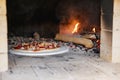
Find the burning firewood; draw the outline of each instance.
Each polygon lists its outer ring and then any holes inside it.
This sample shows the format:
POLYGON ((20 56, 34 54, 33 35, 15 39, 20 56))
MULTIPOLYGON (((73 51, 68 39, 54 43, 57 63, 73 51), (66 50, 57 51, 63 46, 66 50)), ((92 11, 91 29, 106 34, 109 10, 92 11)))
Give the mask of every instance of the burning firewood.
POLYGON ((92 48, 94 44, 93 43, 90 39, 82 38, 83 37, 78 37, 70 36, 62 34, 56 34, 55 40, 61 40, 67 42, 73 42, 74 43, 83 45, 87 48, 92 48))

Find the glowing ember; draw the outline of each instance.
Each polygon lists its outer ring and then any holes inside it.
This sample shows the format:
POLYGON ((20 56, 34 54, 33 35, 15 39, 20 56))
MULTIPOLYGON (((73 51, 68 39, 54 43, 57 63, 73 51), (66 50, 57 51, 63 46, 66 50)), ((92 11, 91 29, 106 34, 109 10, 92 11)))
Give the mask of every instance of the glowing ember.
POLYGON ((78 27, 79 23, 77 23, 74 28, 72 32, 73 33, 79 32, 78 31, 78 27))
POLYGON ((96 30, 94 27, 92 30, 95 34, 96 30))

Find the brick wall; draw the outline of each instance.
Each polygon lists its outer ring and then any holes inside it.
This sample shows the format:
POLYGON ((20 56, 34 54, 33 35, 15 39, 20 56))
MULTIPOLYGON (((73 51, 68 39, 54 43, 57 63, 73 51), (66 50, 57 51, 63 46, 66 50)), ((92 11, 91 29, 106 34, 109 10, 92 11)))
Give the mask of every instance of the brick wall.
POLYGON ((4 0, 0 0, 0 73, 2 71, 6 71, 8 68, 8 55, 7 42, 7 25, 6 12, 6 1, 4 0))
POLYGON ((119 62, 120 64, 120 0, 114 0, 114 8, 113 13, 114 11, 113 20, 113 31, 112 44, 112 62, 118 63, 119 62))

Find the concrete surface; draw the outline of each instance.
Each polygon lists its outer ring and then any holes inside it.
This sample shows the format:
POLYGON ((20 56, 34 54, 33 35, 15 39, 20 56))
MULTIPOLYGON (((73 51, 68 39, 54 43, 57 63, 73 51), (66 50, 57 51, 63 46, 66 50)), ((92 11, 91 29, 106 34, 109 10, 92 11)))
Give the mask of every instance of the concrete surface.
POLYGON ((98 54, 94 53, 84 53, 83 51, 75 52, 69 51, 71 52, 69 52, 65 54, 51 56, 39 57, 27 57, 15 56, 13 57, 9 56, 9 70, 6 72, 4 72, 0 75, 2 75, 2 80, 120 80, 120 64, 116 63, 116 64, 105 62, 104 60, 100 59, 98 54), (14 57, 16 62, 15 64, 14 59, 14 57))

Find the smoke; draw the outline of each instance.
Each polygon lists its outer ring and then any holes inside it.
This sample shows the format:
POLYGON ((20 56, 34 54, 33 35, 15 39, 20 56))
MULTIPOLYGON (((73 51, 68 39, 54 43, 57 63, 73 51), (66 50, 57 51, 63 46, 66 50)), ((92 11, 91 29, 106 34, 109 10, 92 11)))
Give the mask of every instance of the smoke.
POLYGON ((71 0, 63 1, 61 0, 61 1, 58 5, 56 9, 56 15, 60 22, 60 29, 61 31, 59 32, 66 33, 64 32, 70 33, 75 24, 78 22, 80 23, 79 28, 80 26, 79 31, 79 33, 82 33, 84 29, 85 30, 87 28, 91 27, 91 25, 95 25, 98 26, 100 21, 99 20, 100 17, 99 10, 100 12, 99 8, 100 4, 98 7, 99 2, 96 2, 96 0, 71 0))

